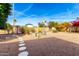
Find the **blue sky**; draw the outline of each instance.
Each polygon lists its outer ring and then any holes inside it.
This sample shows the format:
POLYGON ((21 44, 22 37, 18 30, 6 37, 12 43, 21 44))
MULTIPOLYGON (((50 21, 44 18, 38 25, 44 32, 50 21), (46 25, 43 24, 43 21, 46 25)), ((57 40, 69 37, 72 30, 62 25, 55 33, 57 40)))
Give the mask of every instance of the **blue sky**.
MULTIPOLYGON (((37 23, 43 21, 41 20, 46 20, 47 22, 52 21, 63 22, 68 21, 66 22, 72 21, 76 19, 76 17, 79 17, 79 4, 77 3, 15 3, 14 6, 14 14, 17 21, 17 25, 24 25, 30 23, 36 26, 39 24, 37 23)), ((8 17, 8 22, 12 24, 13 20, 13 14, 8 17)))

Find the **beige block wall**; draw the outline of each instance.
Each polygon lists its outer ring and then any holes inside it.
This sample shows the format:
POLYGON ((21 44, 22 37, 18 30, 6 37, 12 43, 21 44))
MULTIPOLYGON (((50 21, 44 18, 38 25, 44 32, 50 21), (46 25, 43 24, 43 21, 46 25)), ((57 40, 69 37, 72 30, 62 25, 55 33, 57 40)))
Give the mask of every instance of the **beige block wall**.
POLYGON ((6 34, 6 31, 4 30, 0 30, 0 34, 6 34))

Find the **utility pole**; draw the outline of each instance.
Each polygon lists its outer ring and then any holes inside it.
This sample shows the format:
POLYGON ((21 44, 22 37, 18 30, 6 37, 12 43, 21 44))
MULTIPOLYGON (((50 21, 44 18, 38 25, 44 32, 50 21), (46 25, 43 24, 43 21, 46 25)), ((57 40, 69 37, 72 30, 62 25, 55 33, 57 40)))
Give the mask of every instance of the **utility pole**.
POLYGON ((14 33, 15 28, 14 24, 15 14, 14 16, 14 3, 11 5, 13 6, 12 10, 13 10, 12 12, 13 16, 13 28, 12 32, 14 33))
MULTIPOLYGON (((13 4, 13 22, 15 18, 15 16, 14 6, 14 2, 13 4)), ((14 24, 13 23, 13 25, 14 25, 14 24)))

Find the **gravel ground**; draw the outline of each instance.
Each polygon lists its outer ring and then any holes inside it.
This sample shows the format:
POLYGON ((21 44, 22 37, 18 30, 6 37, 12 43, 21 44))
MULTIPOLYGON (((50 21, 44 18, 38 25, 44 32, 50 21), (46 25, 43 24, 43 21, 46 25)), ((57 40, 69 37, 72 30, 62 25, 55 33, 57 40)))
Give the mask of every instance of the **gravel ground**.
POLYGON ((33 39, 30 38, 34 35, 30 36, 32 35, 26 36, 28 35, 24 36, 27 49, 28 49, 29 55, 30 56, 79 56, 79 33, 64 33, 66 32, 62 33, 64 32, 60 32, 58 33, 49 33, 46 35, 40 37, 42 38, 38 39, 34 38, 35 39, 31 38, 33 39))
MULTIPOLYGON (((28 53, 29 51, 29 56, 79 56, 79 33, 71 33, 63 32, 60 32, 56 33, 47 33, 47 35, 41 35, 39 39, 37 37, 36 38, 34 34, 30 35, 25 35, 21 38, 25 38, 22 40, 24 40, 26 45, 25 45, 27 48, 28 53)), ((15 39, 11 39, 10 41, 10 39, 5 41, 0 42, 0 56, 17 56, 19 52, 18 48, 19 48, 18 44, 18 40, 16 37, 15 39)))
POLYGON ((1 43, 0 46, 0 56, 17 56, 18 54, 18 43, 16 42, 12 43, 1 43))
POLYGON ((11 40, 11 37, 8 41, 8 39, 4 41, 1 41, 0 44, 0 56, 17 56, 19 52, 18 49, 18 42, 17 38, 13 39, 13 37, 11 40))

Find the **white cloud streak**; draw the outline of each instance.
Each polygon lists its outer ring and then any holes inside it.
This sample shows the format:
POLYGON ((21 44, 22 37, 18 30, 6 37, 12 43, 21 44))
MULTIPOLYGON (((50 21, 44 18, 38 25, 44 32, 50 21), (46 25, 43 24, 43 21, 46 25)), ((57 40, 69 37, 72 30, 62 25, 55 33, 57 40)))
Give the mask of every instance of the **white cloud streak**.
MULTIPOLYGON (((27 7, 29 8, 27 8, 22 11, 20 11, 14 10, 15 14, 15 18, 16 17, 24 16, 27 17, 27 15, 23 13, 30 10, 33 5, 34 4, 31 4, 27 7)), ((15 6, 16 6, 16 5, 15 4, 15 6)))
POLYGON ((30 15, 29 17, 28 15, 24 14, 24 12, 29 11, 33 5, 32 3, 29 7, 22 11, 20 13, 19 11, 15 11, 16 16, 17 20, 21 20, 17 24, 19 24, 20 25, 21 24, 21 25, 27 24, 27 23, 32 23, 32 24, 37 25, 38 22, 42 21, 43 19, 46 19, 47 21, 58 21, 61 22, 61 21, 71 21, 76 19, 76 17, 79 17, 79 4, 75 4, 72 9, 70 9, 68 8, 68 9, 66 9, 68 11, 62 12, 58 14, 50 15, 49 16, 46 16, 46 14, 49 14, 47 13, 43 15, 42 17, 41 16, 40 17, 36 15, 30 15), (22 16, 22 15, 26 17, 20 17, 20 16, 22 16), (17 17, 19 17, 18 19, 17 17), (20 22, 22 22, 20 23, 20 22), (45 15, 45 16, 44 15, 45 15), (22 24, 21 23, 22 23, 22 24))

